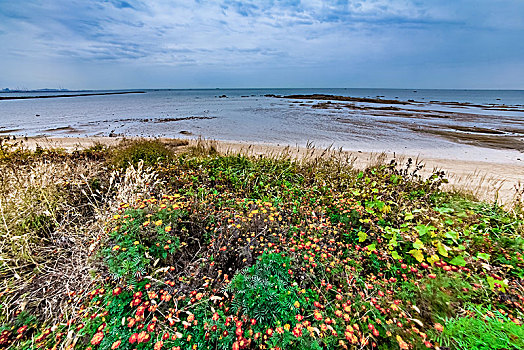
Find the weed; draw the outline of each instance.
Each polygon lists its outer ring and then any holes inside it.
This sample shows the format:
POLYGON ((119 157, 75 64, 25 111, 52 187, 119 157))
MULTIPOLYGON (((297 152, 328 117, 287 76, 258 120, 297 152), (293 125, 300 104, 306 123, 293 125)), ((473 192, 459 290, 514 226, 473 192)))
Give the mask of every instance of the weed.
POLYGON ((442 335, 441 333, 437 339, 442 345, 459 349, 522 349, 524 346, 524 329, 510 320, 506 315, 497 310, 492 310, 479 307, 470 307, 468 314, 464 317, 447 319, 443 327, 442 335))
POLYGON ((165 162, 173 158, 174 152, 159 140, 138 140, 136 141, 124 141, 123 145, 113 150, 110 161, 115 166, 119 168, 126 168, 130 165, 137 166, 140 161, 142 161, 146 167, 155 165, 160 162, 165 162))

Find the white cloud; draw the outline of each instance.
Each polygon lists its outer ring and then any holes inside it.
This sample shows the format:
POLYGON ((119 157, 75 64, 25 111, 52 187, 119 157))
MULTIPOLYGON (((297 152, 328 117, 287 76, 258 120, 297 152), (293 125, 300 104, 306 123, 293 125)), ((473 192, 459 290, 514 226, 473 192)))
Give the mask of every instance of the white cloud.
MULTIPOLYGON (((359 23, 363 20, 368 21, 393 17, 408 19, 416 18, 405 2, 360 1, 341 5, 336 2, 306 1, 297 5, 274 2, 239 2, 235 1, 194 3, 186 1, 171 1, 125 2, 130 6, 118 7, 119 1, 99 1, 95 2, 54 0, 41 3, 30 2, 22 7, 12 6, 13 17, 9 18, 9 11, 3 27, 9 33, 2 38, 13 52, 33 54, 37 52, 47 56, 70 56, 85 59, 100 59, 131 60, 148 58, 153 62, 168 64, 184 63, 184 57, 188 62, 213 63, 222 58, 232 63, 239 63, 246 60, 256 62, 265 56, 294 57, 295 50, 301 52, 317 42, 324 40, 334 45, 338 41, 346 41, 353 35, 359 36, 359 23), (216 53, 213 58, 208 52, 216 53), (17 18, 18 13, 25 18, 17 18)), ((374 24, 366 23, 367 28, 374 24)))
MULTIPOLYGON (((310 69, 330 66, 339 70, 343 68, 350 79, 351 67, 367 64, 367 70, 378 64, 395 67, 406 62, 419 66, 438 60, 461 59, 475 60, 475 56, 484 57, 487 44, 478 35, 489 29, 499 31, 501 40, 514 47, 507 52, 499 53, 509 60, 523 53, 524 49, 514 36, 523 27, 517 10, 524 7, 516 0, 505 1, 506 7, 499 6, 502 0, 487 1, 375 0, 348 1, 340 0, 319 1, 315 0, 204 1, 172 0, 141 1, 137 0, 94 0, 90 1, 70 0, 50 0, 44 1, 27 0, 23 2, 0 2, 0 60, 7 62, 49 62, 56 66, 64 65, 89 66, 93 71, 102 64, 111 65, 117 70, 123 65, 140 69, 173 67, 178 71, 186 66, 210 71, 214 69, 266 70, 270 67, 310 69), (468 52, 461 52, 459 42, 468 41, 468 52)), ((29 74, 30 70, 19 75, 29 74)))

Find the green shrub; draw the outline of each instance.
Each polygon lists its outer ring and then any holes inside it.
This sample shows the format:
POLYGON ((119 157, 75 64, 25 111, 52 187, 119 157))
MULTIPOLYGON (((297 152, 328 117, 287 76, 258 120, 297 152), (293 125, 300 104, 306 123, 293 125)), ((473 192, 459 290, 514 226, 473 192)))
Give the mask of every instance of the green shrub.
POLYGON ((255 265, 236 275, 233 279, 229 287, 229 291, 234 293, 235 297, 232 303, 232 310, 242 312, 261 323, 265 324, 272 328, 277 322, 284 323, 292 321, 297 309, 293 304, 298 301, 300 304, 304 304, 304 300, 300 296, 297 286, 292 284, 292 280, 288 272, 290 261, 289 257, 283 257, 279 254, 263 254, 255 265))
POLYGON ((479 292, 473 292, 472 287, 465 278, 441 273, 438 273, 436 279, 427 278, 424 280, 416 295, 417 305, 422 311, 422 315, 425 320, 435 322, 442 318, 455 314, 457 307, 463 303, 479 297, 479 292))
POLYGON ((180 240, 177 235, 178 227, 177 222, 179 218, 185 215, 185 210, 163 210, 151 214, 141 209, 126 210, 121 222, 119 215, 114 217, 121 223, 115 230, 110 232, 105 248, 101 252, 114 279, 123 278, 134 281, 136 277, 145 276, 150 265, 157 266, 160 260, 163 266, 180 246, 180 240))
MULTIPOLYGON (((154 167, 156 186, 144 186, 150 179, 117 182, 134 195, 95 198, 110 199, 101 210, 100 232, 89 241, 77 240, 79 247, 92 253, 97 247, 99 259, 72 261, 89 263, 92 278, 88 288, 43 287, 43 279, 35 279, 35 285, 47 294, 39 293, 40 302, 64 294, 69 299, 57 321, 15 300, 25 300, 22 294, 0 293, 1 305, 28 310, 39 322, 24 321, 28 328, 19 332, 12 317, 6 320, 10 327, 0 327, 0 348, 20 349, 36 348, 117 349, 326 349, 521 348, 522 278, 524 267, 521 212, 509 213, 494 205, 481 205, 465 198, 443 194, 438 187, 443 180, 440 173, 424 180, 391 166, 378 166, 356 172, 349 164, 332 160, 292 161, 288 156, 280 159, 239 155, 219 156, 210 151, 200 155, 189 153, 154 167), (109 214, 114 218, 108 225, 105 219, 109 214), (484 309, 470 309, 472 304, 484 309)), ((104 169, 82 180, 77 193, 104 189, 104 169)), ((52 221, 40 216, 20 215, 30 231, 45 233, 52 221)), ((123 166, 142 159, 136 143, 117 149, 114 154, 129 152, 123 166)), ((150 165, 162 159, 153 151, 150 165)), ((47 201, 26 201, 33 206, 47 201)), ((6 195, 13 188, 4 185, 6 195)), ((34 213, 48 215, 43 209, 34 213)), ((13 275, 12 284, 19 283, 13 275)))
POLYGON ((520 326, 514 323, 507 317, 497 311, 492 312, 487 309, 473 309, 473 317, 460 317, 448 319, 444 326, 444 329, 440 338, 442 345, 459 349, 520 349, 524 348, 524 329, 520 326))
POLYGON ((152 166, 160 162, 167 161, 173 158, 174 152, 165 145, 165 144, 158 140, 136 140, 138 141, 133 141, 113 150, 111 162, 115 167, 126 168, 131 164, 135 166, 141 161, 147 166, 152 166))

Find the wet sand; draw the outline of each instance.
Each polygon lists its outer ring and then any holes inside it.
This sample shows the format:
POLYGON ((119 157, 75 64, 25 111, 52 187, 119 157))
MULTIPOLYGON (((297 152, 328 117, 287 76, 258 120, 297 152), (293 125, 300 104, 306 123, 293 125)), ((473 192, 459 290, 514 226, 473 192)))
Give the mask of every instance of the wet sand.
MULTIPOLYGON (((396 99, 394 100, 385 99, 381 97, 373 98, 368 98, 344 96, 320 94, 278 96, 270 94, 265 96, 270 97, 287 99, 312 100, 341 101, 380 104, 392 104, 405 105, 427 103, 427 101, 408 100, 404 101, 396 99)), ((429 104, 434 105, 439 105, 457 107, 475 107, 487 110, 506 111, 513 111, 524 112, 524 105, 512 105, 490 104, 477 104, 465 102, 445 101, 429 101, 429 104)))
MULTIPOLYGON (((483 125, 487 121, 482 119, 485 115, 468 112, 468 107, 475 107, 485 111, 503 111, 517 113, 524 113, 524 109, 519 105, 501 107, 501 105, 481 105, 469 103, 430 101, 426 102, 411 100, 406 101, 377 98, 361 98, 342 96, 316 94, 312 95, 267 96, 284 99, 297 100, 291 103, 298 103, 302 106, 322 110, 348 110, 367 116, 390 119, 387 123, 412 130, 417 133, 440 137, 456 143, 501 150, 515 150, 524 153, 524 123, 521 118, 513 115, 497 115, 497 127, 491 127, 477 126, 476 124, 483 125), (440 109, 436 107, 457 107, 453 110, 440 109), (409 121, 416 121, 415 126, 409 121)), ((354 124, 353 118, 337 117, 337 122, 349 124, 354 124)))
MULTIPOLYGON (((524 163, 505 163, 474 161, 467 161, 445 158, 422 158, 415 154, 394 154, 352 151, 328 150, 267 144, 254 144, 237 142, 203 141, 208 144, 212 144, 220 153, 243 153, 247 155, 280 155, 284 154, 295 159, 302 159, 307 157, 328 156, 342 157, 351 161, 354 167, 361 169, 380 162, 388 162, 395 158, 399 164, 405 165, 408 158, 412 158, 414 162, 425 165, 419 173, 424 176, 429 176, 435 171, 444 171, 449 182, 446 189, 453 189, 467 192, 482 200, 491 201, 497 200, 499 204, 510 205, 516 198, 518 189, 522 195, 524 188, 524 163)), ((19 139, 26 148, 33 149, 39 146, 45 148, 59 148, 71 151, 100 144, 114 147, 124 140, 134 139, 129 137, 68 137, 54 138, 36 137, 25 140, 19 139)), ((189 140, 189 146, 196 145, 199 140, 189 140)), ((173 139, 160 139, 166 141, 173 141, 173 139)))

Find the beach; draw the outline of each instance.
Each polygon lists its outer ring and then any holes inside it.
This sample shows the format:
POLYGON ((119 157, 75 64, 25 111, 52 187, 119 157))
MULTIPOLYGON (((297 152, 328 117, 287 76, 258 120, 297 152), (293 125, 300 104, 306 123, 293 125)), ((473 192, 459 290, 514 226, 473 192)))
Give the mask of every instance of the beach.
POLYGON ((428 178, 434 171, 444 171, 448 180, 447 188, 467 191, 480 199, 507 204, 514 200, 524 181, 524 94, 520 91, 361 89, 251 89, 207 90, 191 90, 94 91, 58 93, 0 93, 0 136, 15 136, 31 149, 37 146, 71 150, 99 143, 109 146, 116 145, 124 139, 145 138, 159 138, 163 140, 183 139, 193 145, 198 139, 212 140, 220 152, 242 152, 252 155, 285 153, 294 158, 333 155, 349 158, 355 167, 362 169, 378 160, 388 162, 394 159, 403 167, 409 158, 424 165, 419 174, 428 178))
MULTIPOLYGON (((388 163, 395 158, 400 167, 404 167, 410 157, 414 164, 420 164, 424 166, 418 173, 424 177, 428 177, 436 171, 443 171, 449 182, 444 188, 462 191, 489 202, 496 201, 500 204, 509 205, 515 200, 516 196, 524 190, 524 163, 491 162, 448 158, 444 154, 439 158, 424 157, 419 154, 403 154, 380 152, 370 152, 301 147, 263 143, 231 142, 211 140, 206 140, 208 144, 213 144, 220 153, 240 153, 252 156, 264 155, 269 156, 285 155, 298 160, 308 157, 327 157, 332 156, 347 159, 359 170, 378 163, 388 163)), ((98 144, 109 146, 116 146, 124 140, 137 139, 132 137, 32 137, 25 139, 17 139, 23 146, 33 150, 38 146, 44 148, 56 148, 71 151, 91 147, 98 144)), ((188 140, 188 147, 197 144, 200 140, 188 140)), ((174 140, 170 138, 159 138, 168 144, 174 140)))
POLYGON ((253 144, 288 145, 302 147, 309 145, 322 149, 329 147, 351 151, 398 153, 421 156, 426 159, 441 158, 515 164, 522 162, 524 147, 524 93, 519 91, 410 90, 395 89, 206 89, 200 90, 157 90, 129 91, 70 92, 67 98, 64 93, 0 93, 0 97, 12 99, 0 100, 0 135, 63 137, 121 136, 130 137, 158 137, 192 139, 201 138, 253 144))

